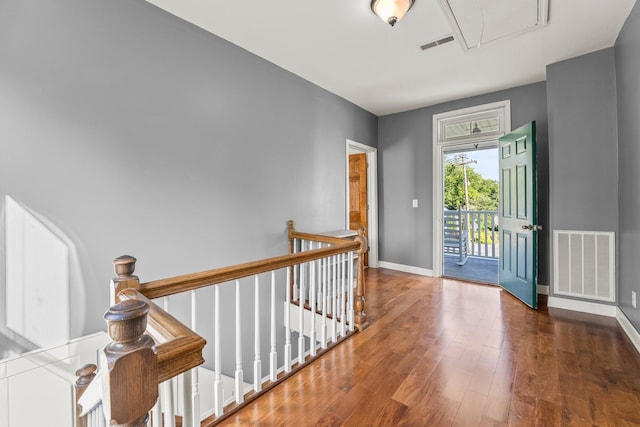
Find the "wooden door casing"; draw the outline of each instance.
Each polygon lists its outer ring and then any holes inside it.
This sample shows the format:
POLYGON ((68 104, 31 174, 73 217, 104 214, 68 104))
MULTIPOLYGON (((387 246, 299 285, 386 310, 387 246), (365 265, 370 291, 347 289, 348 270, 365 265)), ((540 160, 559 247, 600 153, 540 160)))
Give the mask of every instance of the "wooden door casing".
MULTIPOLYGON (((365 231, 365 236, 367 236, 368 222, 367 184, 367 162, 366 153, 349 155, 349 230, 358 230, 361 226, 365 231)), ((368 265, 368 252, 365 256, 365 265, 368 265)))

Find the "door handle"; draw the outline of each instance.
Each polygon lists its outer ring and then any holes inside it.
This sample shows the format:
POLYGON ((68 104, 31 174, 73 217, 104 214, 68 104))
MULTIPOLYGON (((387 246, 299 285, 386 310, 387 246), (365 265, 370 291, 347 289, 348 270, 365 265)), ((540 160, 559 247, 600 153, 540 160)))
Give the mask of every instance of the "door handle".
POLYGON ((542 226, 538 225, 526 224, 528 225, 522 225, 521 229, 525 230, 538 231, 542 231, 542 226))

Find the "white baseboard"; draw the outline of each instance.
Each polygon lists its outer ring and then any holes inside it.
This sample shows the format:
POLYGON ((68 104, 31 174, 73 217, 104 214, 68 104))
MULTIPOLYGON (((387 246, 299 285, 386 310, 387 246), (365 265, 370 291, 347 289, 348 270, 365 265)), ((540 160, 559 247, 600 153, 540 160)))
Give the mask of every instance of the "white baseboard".
POLYGON ((560 298, 552 296, 549 296, 547 304, 549 308, 558 308, 599 315, 610 317, 616 317, 617 307, 613 305, 609 305, 565 298, 560 298))
POLYGON ((640 352, 640 334, 634 327, 623 312, 617 306, 616 317, 618 322, 635 347, 639 354, 640 352))
POLYGON ((427 269, 411 266, 393 263, 383 261, 379 261, 379 267, 414 274, 431 277, 433 277, 433 270, 427 269))
POLYGON ((537 284, 537 294, 545 295, 549 295, 549 285, 547 285, 537 284))

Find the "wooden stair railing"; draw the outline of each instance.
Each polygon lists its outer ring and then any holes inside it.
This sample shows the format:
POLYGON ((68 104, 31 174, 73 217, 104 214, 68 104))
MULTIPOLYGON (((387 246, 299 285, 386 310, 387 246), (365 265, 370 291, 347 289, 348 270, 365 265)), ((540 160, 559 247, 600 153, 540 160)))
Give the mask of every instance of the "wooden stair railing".
MULTIPOLYGON (((297 365, 291 367, 291 351, 285 350, 285 367, 273 366, 277 359, 274 326, 276 308, 275 299, 275 271, 287 270, 287 305, 291 300, 290 291, 294 281, 294 270, 306 265, 321 266, 328 270, 330 259, 336 264, 347 259, 346 254, 357 254, 357 273, 350 316, 341 315, 342 325, 349 323, 350 330, 363 330, 368 326, 364 306, 363 255, 368 248, 363 229, 352 240, 297 232, 290 220, 288 230, 290 254, 242 264, 143 283, 134 274, 136 258, 129 256, 118 257, 114 262, 117 277, 111 281, 111 296, 113 305, 104 317, 109 322, 109 332, 114 342, 104 349, 101 373, 87 386, 88 379, 79 379, 81 399, 79 413, 86 414, 91 409, 88 402, 95 403, 88 395, 96 393, 97 383, 102 383, 105 412, 112 425, 147 426, 148 414, 158 396, 158 386, 183 373, 192 374, 188 383, 197 395, 198 375, 196 368, 204 362, 202 354, 206 341, 151 300, 190 291, 195 302, 195 290, 210 286, 216 291, 215 313, 219 316, 218 285, 236 281, 236 304, 240 302, 240 279, 255 276, 256 311, 258 307, 259 284, 258 275, 271 272, 271 368, 269 378, 261 379, 259 340, 259 331, 256 336, 256 360, 254 364, 254 388, 248 395, 243 387, 241 364, 236 369, 236 401, 223 407, 216 404, 223 401, 219 388, 220 372, 219 336, 220 318, 215 318, 216 412, 200 422, 199 402, 196 397, 188 414, 179 418, 172 415, 167 420, 167 413, 173 413, 173 409, 162 410, 156 405, 152 411, 151 424, 155 426, 199 425, 206 426, 217 423, 242 406, 260 395, 306 364, 306 354, 319 355, 328 348, 325 337, 320 354, 316 353, 319 338, 311 334, 307 353, 304 344, 298 349, 297 365), (308 249, 295 252, 295 240, 317 242, 308 249), (143 400, 131 398, 132 394, 144 396, 143 400)), ((94 373, 89 368, 79 373, 82 378, 94 373)), ((79 417, 79 425, 86 426, 86 417, 79 417)), ((237 304, 236 325, 240 323, 240 311, 237 304)), ((173 393, 170 387, 167 396, 173 401, 173 393)), ((299 303, 304 306, 308 300, 302 301, 303 291, 299 303)), ((194 327, 196 314, 192 314, 192 327, 194 327)), ((348 337, 343 328, 341 339, 348 337)), ((341 301, 344 305, 347 298, 343 295, 341 301)), ((259 324, 257 319, 255 327, 259 330, 259 324)), ((349 267, 353 258, 349 255, 349 267)), ((348 271, 343 267, 341 275, 348 271)), ((311 310, 312 320, 316 314, 311 310)), ((291 333, 286 324, 287 335, 291 333)), ((317 270, 318 281, 321 275, 317 270)))
MULTIPOLYGON (((355 315, 355 326, 361 331, 368 327, 368 323, 364 309, 365 304, 364 261, 363 256, 368 250, 368 243, 364 228, 360 227, 357 231, 357 235, 353 239, 358 245, 357 252, 359 256, 357 265, 358 267, 354 307, 355 315)), ((291 219, 288 224, 289 254, 295 253, 295 240, 314 242, 324 244, 339 245, 344 244, 345 238, 341 238, 315 234, 299 232, 295 230, 294 223, 291 219)), ((290 280, 291 286, 293 286, 293 279, 290 280)), ((291 269, 291 276, 293 273, 293 269, 291 269)))

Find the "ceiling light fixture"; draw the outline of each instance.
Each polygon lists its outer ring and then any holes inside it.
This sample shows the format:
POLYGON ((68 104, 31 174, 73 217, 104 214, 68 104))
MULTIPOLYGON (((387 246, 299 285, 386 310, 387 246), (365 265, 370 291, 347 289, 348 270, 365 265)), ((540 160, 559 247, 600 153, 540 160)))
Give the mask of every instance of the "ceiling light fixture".
POLYGON ((413 5, 416 0, 371 0, 371 10, 384 21, 392 26, 404 17, 404 16, 413 5))

